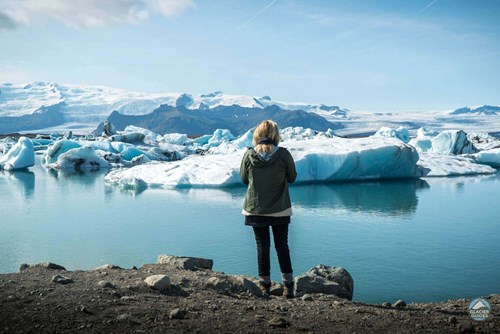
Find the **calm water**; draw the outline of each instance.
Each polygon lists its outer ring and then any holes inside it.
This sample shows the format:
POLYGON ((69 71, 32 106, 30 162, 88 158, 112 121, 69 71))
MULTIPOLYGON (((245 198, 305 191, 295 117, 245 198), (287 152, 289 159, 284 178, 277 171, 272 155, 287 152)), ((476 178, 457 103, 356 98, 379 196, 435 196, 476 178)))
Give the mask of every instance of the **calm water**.
MULTIPOLYGON (((290 189, 295 212, 289 235, 295 274, 301 273, 319 263, 335 266, 344 266, 353 275, 355 282, 355 299, 370 302, 393 301, 400 298, 410 301, 436 301, 451 298, 469 298, 500 292, 500 178, 499 174, 491 176, 429 179, 423 180, 297 186, 290 189)), ((155 262, 158 254, 171 254, 214 258, 214 269, 228 273, 256 275, 255 245, 251 228, 244 226, 240 211, 245 189, 215 190, 173 190, 149 189, 141 193, 127 192, 104 184, 103 173, 76 174, 50 171, 36 165, 30 172, 0 173, 0 273, 17 271, 21 263, 35 263, 49 260, 64 265, 68 269, 91 269, 107 262, 126 267, 155 262)), ((277 260, 273 253, 272 263, 273 279, 279 280, 277 260)))

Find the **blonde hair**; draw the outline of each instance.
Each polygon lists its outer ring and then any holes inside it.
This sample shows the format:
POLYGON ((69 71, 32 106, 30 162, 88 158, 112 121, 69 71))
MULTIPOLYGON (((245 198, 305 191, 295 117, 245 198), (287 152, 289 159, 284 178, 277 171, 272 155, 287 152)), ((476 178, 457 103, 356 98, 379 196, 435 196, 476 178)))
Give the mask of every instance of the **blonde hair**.
POLYGON ((254 132, 253 138, 253 142, 254 148, 257 153, 271 152, 275 146, 277 146, 281 138, 279 133, 279 129, 277 123, 271 120, 263 120, 257 127, 254 132), (266 143, 258 143, 263 141, 266 143))

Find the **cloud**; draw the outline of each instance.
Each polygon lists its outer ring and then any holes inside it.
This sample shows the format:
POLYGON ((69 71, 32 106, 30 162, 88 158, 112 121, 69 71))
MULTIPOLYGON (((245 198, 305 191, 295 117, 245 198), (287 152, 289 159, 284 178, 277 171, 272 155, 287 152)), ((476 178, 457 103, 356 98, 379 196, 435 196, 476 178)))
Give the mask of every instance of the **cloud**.
POLYGON ((159 14, 166 17, 171 17, 181 13, 190 8, 195 8, 195 0, 80 0, 19 0, 15 1, 9 0, 0 0, 0 29, 12 29, 20 25, 29 25, 35 22, 42 21, 48 17, 63 22, 65 25, 76 28, 87 27, 101 27, 119 23, 125 23, 138 24, 148 19, 151 14, 159 14))

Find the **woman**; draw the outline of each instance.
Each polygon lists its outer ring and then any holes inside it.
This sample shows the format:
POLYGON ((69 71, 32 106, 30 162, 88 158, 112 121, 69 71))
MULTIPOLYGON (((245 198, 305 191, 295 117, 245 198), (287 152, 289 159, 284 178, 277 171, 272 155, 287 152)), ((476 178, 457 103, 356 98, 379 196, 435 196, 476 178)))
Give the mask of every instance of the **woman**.
POLYGON ((257 248, 257 253, 259 277, 259 284, 265 296, 268 297, 271 285, 270 274, 270 234, 269 227, 272 228, 275 246, 283 279, 284 287, 283 295, 287 298, 294 298, 294 291, 293 274, 288 243, 288 227, 292 213, 288 184, 294 182, 297 175, 293 158, 286 148, 278 147, 280 139, 279 129, 276 123, 270 120, 265 120, 258 125, 253 136, 253 143, 254 147, 247 150, 242 160, 240 170, 241 179, 248 187, 242 213, 245 215, 245 225, 253 226, 257 248))

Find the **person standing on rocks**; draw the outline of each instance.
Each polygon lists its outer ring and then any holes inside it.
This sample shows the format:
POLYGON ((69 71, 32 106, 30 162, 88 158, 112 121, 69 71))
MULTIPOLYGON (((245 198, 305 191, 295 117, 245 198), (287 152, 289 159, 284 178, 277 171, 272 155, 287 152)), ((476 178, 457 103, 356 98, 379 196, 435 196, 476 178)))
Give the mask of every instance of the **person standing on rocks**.
POLYGON ((292 210, 288 184, 294 182, 297 175, 293 158, 287 149, 278 146, 281 139, 278 126, 273 120, 265 120, 258 125, 253 136, 253 147, 248 149, 245 153, 241 163, 240 172, 241 179, 248 186, 242 213, 245 217, 245 225, 252 226, 257 246, 259 285, 265 296, 269 296, 271 284, 270 275, 270 227, 272 228, 273 236, 284 285, 284 297, 289 298, 294 298, 294 288, 293 273, 288 242, 288 228, 291 220, 292 210))

